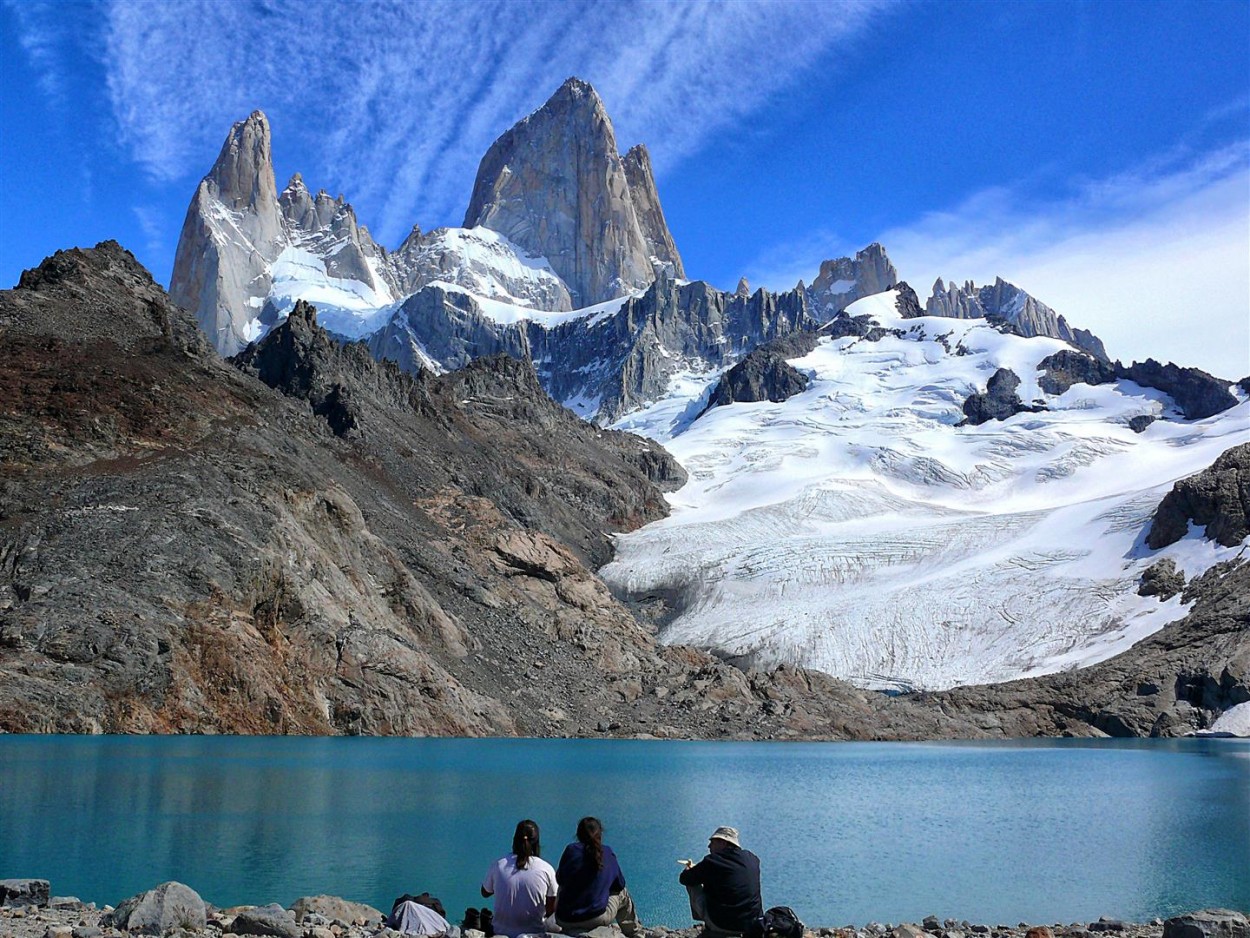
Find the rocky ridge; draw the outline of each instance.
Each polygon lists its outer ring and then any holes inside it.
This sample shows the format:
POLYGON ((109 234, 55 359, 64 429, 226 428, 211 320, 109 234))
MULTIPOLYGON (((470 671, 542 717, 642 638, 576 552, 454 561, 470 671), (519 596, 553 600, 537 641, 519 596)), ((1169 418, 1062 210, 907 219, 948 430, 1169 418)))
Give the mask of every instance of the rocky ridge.
MULTIPOLYGON (((323 324, 346 338, 367 338, 372 353, 410 370, 450 371, 477 357, 503 353, 533 360, 548 392, 583 416, 607 423, 664 395, 675 372, 720 372, 785 329, 814 330, 860 298, 902 286, 884 248, 875 242, 850 257, 825 260, 812 284, 781 293, 751 292, 744 282, 731 294, 684 282, 684 267, 660 205, 649 154, 642 144, 621 155, 603 102, 589 84, 571 77, 541 107, 498 137, 481 162, 462 228, 440 228, 424 234, 418 226, 393 253, 376 244, 343 197, 311 193, 298 173, 279 195, 273 181, 269 124, 260 111, 235 125, 189 207, 170 288, 175 302, 193 311, 220 352, 233 355, 278 323, 298 299, 317 293, 323 324), (544 316, 592 307, 579 317, 544 316)), ((999 281, 992 286, 935 293, 929 310, 942 315, 990 315, 1022 335, 1055 335, 1105 357, 1100 343, 1012 285, 999 281)), ((922 311, 908 289, 910 316, 922 311)))
POLYGON ((1063 340, 1103 361, 1107 361, 1107 354, 1102 342, 1088 330, 1071 328, 1063 316, 1020 288, 999 278, 991 285, 977 287, 971 280, 960 286, 952 282, 948 287, 940 276, 934 283, 932 294, 925 305, 926 315, 965 319, 974 318, 997 319, 1012 331, 1023 337, 1046 336, 1063 340))

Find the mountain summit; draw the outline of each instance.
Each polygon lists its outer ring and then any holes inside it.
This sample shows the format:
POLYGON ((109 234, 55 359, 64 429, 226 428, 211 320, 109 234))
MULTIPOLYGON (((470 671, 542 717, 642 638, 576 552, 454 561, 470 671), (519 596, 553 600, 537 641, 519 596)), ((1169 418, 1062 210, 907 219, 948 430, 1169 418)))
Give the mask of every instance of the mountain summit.
POLYGON ((232 127, 212 168, 200 183, 188 209, 177 248, 169 293, 176 304, 194 313, 203 329, 221 352, 229 354, 244 347, 249 339, 246 330, 255 306, 263 303, 271 285, 268 261, 278 254, 283 233, 272 164, 270 128, 266 116, 258 110, 232 127))
POLYGON ((674 276, 685 277, 682 263, 660 207, 647 150, 636 146, 623 159, 618 152, 615 133, 602 101, 590 83, 571 77, 537 110, 500 136, 482 158, 463 226, 483 226, 499 232, 531 254, 546 257, 555 272, 569 285, 576 306, 588 306, 647 286, 655 279, 654 266, 665 264, 674 276))

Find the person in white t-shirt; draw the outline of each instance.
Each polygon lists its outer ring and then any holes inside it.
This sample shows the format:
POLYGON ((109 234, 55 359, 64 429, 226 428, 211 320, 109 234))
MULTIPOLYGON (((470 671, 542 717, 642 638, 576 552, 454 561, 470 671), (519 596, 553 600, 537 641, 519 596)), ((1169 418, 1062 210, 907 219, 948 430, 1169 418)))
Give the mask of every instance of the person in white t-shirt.
POLYGON ((493 862, 481 885, 482 897, 494 897, 493 912, 493 925, 495 934, 512 938, 520 934, 545 931, 544 919, 554 914, 557 892, 555 869, 540 856, 539 828, 535 822, 527 819, 518 823, 513 840, 513 852, 493 862))

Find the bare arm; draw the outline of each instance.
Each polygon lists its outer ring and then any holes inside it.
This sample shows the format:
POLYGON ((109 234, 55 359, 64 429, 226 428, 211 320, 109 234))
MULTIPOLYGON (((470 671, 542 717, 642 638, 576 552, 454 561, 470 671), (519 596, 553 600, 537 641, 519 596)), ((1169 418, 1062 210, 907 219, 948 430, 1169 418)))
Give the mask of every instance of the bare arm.
POLYGON ((483 898, 491 898, 494 894, 493 892, 489 891, 483 886, 480 891, 483 898))

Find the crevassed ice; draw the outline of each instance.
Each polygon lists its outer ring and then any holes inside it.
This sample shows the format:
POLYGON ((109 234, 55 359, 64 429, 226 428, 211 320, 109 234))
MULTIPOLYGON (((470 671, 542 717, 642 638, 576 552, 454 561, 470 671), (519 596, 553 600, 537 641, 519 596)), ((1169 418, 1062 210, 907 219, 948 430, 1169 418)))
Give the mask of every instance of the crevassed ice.
POLYGON ((1184 614, 1180 601, 1138 597, 1134 589, 1144 568, 1165 554, 1192 576, 1238 551, 1205 541, 1199 530, 1164 552, 1147 552, 1142 543, 1154 509, 1176 480, 1203 469, 1228 447, 1243 441, 1250 403, 1203 421, 1158 421, 1137 435, 1127 425, 1133 415, 1161 413, 1172 404, 1165 394, 1126 383, 1074 387, 1061 396, 1045 396, 1037 383, 1039 361, 1065 346, 1059 340, 1002 335, 981 320, 898 317, 892 292, 863 299, 849 309, 903 333, 873 343, 853 338, 826 341, 793 365, 814 378, 807 391, 782 404, 758 403, 716 408, 693 423, 679 418, 709 385, 681 374, 668 397, 616 424, 661 441, 691 474, 687 485, 669 496, 672 516, 617 539, 617 556, 601 573, 612 586, 638 592, 665 590, 679 598, 680 614, 661 632, 662 639, 813 667, 868 687, 938 687, 1005 680, 1091 664, 1117 653, 1184 614), (1019 375, 1024 401, 1045 397, 1048 411, 962 428, 962 402, 1002 366, 1019 375))

